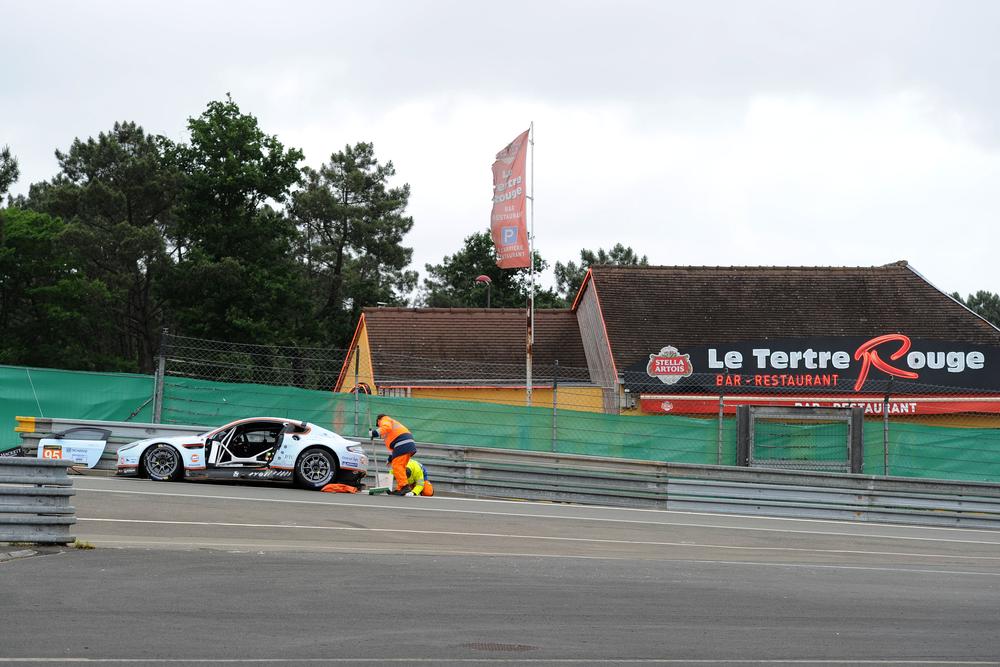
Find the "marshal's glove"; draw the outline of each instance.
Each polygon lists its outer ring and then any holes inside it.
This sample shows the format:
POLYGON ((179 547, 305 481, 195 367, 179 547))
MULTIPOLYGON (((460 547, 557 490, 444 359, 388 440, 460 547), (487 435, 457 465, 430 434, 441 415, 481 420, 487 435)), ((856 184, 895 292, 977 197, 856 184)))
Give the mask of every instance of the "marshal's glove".
POLYGON ((377 439, 380 435, 378 430, 373 428, 370 432, 370 437, 373 439, 377 439))

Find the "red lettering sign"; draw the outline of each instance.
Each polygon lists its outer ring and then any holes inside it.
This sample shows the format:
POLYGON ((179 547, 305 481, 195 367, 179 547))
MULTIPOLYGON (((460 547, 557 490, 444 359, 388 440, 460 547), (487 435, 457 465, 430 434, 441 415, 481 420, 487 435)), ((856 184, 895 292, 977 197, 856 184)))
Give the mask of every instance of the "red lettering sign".
POLYGON ((853 390, 858 391, 864 385, 871 366, 876 368, 892 376, 908 379, 918 379, 918 373, 897 368, 892 366, 880 357, 877 348, 884 343, 896 342, 900 343, 900 348, 890 355, 889 359, 893 361, 905 355, 911 347, 911 340, 903 334, 887 334, 872 339, 859 346, 854 355, 854 360, 862 360, 862 366, 853 390))

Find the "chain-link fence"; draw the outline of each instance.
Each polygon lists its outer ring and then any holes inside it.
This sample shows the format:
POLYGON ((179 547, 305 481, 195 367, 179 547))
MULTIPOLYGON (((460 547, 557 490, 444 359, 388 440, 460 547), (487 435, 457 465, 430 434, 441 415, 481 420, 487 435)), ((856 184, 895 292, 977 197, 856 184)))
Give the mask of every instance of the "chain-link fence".
MULTIPOLYGON (((863 413, 863 472, 870 474, 1000 481, 1000 393, 927 385, 886 377, 870 378, 861 390, 855 390, 856 378, 765 376, 737 386, 726 374, 696 374, 670 386, 644 374, 620 373, 614 386, 594 384, 589 369, 551 363, 532 367, 532 403, 526 405, 525 364, 484 363, 477 360, 394 355, 376 351, 372 362, 342 349, 260 346, 167 335, 156 415, 168 423, 220 424, 235 418, 265 415, 302 419, 323 424, 349 436, 366 437, 376 413, 389 413, 406 422, 420 441, 691 463, 732 465, 737 463, 736 409, 742 405, 799 407, 860 408, 863 413)), ((754 435, 762 460, 784 462, 787 467, 829 470, 845 457, 849 442, 842 422, 800 419, 794 415, 758 421, 754 435)))

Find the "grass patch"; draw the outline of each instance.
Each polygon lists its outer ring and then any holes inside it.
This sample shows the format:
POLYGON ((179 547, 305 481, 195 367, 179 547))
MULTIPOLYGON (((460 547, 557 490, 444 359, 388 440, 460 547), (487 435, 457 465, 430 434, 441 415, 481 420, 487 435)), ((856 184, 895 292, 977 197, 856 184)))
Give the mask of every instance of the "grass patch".
POLYGON ((96 549, 94 545, 88 542, 76 539, 72 546, 77 549, 89 550, 96 549))

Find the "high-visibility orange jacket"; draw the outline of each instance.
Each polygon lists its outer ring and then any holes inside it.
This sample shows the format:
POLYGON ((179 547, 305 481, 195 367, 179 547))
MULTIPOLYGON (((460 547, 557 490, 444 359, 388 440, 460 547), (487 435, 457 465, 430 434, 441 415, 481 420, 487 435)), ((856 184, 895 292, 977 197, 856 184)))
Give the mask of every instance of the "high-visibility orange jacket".
POLYGON ((377 427, 379 434, 384 438, 387 448, 391 451, 393 456, 408 453, 412 454, 416 453, 416 446, 412 435, 403 423, 384 415, 378 422, 377 427))

